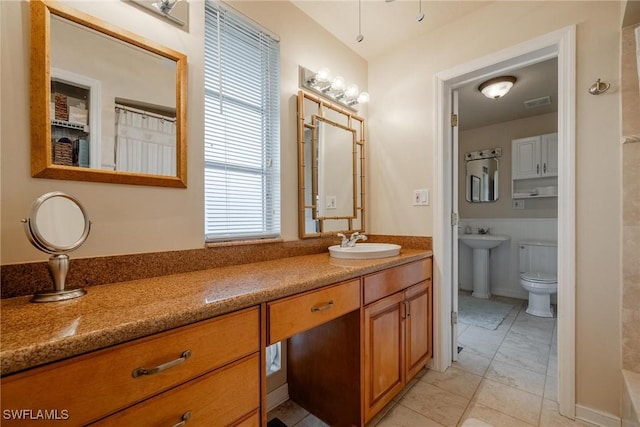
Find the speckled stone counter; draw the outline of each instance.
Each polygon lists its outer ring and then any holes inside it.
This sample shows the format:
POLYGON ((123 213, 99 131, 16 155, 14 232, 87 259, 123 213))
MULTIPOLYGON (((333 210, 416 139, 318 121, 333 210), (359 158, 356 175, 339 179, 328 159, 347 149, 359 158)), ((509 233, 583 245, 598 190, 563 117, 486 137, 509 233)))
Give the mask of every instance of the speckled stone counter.
POLYGON ((3 299, 0 304, 2 314, 0 345, 1 374, 4 375, 135 339, 219 315, 356 277, 386 268, 432 256, 431 251, 403 248, 399 256, 369 260, 344 260, 332 258, 326 253, 273 260, 91 287, 86 296, 72 300, 54 303, 35 304, 29 302, 29 297, 3 299))

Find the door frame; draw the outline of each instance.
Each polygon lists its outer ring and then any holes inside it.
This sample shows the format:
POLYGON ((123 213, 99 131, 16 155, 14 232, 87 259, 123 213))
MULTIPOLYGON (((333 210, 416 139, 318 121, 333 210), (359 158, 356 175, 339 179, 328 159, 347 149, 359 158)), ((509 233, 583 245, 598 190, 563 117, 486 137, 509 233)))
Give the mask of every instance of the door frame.
POLYGON ((452 328, 451 323, 452 307, 453 249, 451 217, 454 197, 458 192, 452 188, 451 162, 453 157, 450 122, 452 90, 485 76, 516 69, 552 58, 558 57, 558 133, 559 137, 558 212, 558 398, 560 414, 575 419, 575 182, 576 26, 572 25, 436 74, 434 83, 436 99, 434 131, 434 226, 433 230, 434 274, 434 315, 439 324, 434 329, 434 354, 433 367, 442 372, 452 363, 452 328))

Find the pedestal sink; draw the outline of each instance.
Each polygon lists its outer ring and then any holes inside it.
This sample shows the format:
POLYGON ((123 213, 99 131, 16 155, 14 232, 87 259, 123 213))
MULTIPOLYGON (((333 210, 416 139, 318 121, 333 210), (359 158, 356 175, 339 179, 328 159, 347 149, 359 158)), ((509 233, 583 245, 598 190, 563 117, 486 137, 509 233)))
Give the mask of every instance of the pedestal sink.
POLYGON ((472 296, 486 299, 491 296, 489 286, 489 251, 511 238, 506 235, 472 234, 459 235, 459 239, 465 244, 473 249, 473 291, 472 296))

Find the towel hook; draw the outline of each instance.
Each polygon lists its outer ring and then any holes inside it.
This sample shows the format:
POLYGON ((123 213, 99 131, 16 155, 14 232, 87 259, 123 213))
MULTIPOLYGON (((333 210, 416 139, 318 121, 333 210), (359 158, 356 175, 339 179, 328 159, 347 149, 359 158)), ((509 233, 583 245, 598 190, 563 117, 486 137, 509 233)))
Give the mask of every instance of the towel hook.
POLYGON ((601 79, 597 79, 595 83, 588 90, 590 94, 595 95, 599 95, 605 92, 609 89, 611 85, 609 83, 601 82, 601 79))

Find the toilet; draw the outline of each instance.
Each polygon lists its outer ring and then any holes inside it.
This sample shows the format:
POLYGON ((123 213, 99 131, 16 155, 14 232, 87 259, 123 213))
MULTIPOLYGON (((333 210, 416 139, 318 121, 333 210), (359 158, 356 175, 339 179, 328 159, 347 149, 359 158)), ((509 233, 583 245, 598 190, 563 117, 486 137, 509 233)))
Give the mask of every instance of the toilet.
POLYGON ((528 307, 526 313, 534 316, 543 317, 554 317, 553 310, 551 306, 550 298, 552 294, 557 293, 557 243, 550 241, 522 241, 519 245, 520 249, 519 256, 520 285, 529 293, 528 307))

